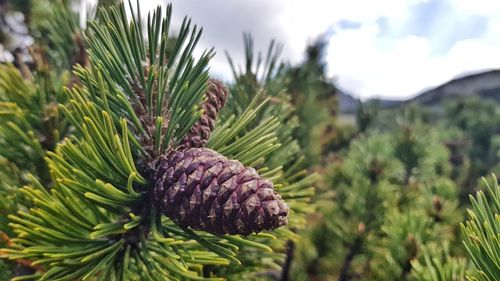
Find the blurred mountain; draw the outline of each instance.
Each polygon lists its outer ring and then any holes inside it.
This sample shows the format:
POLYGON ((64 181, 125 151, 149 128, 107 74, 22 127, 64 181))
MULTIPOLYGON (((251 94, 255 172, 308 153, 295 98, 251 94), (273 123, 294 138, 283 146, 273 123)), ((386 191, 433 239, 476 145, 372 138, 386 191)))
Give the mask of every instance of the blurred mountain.
POLYGON ((348 93, 343 90, 337 88, 337 95, 340 112, 345 113, 350 113, 355 112, 359 102, 359 99, 354 97, 353 96, 352 94, 348 93))
POLYGON ((476 95, 485 98, 490 98, 494 99, 498 102, 500 102, 500 70, 492 70, 473 74, 454 79, 446 83, 432 89, 426 91, 407 101, 408 102, 417 102, 424 105, 431 106, 435 106, 440 104, 445 100, 452 98, 456 98, 472 96, 476 95))
MULTIPOLYGON (((444 102, 447 100, 472 96, 476 96, 493 99, 500 103, 500 70, 490 70, 456 78, 443 84, 425 91, 410 99, 401 101, 385 99, 375 99, 382 108, 392 108, 411 103, 417 103, 434 108, 442 108, 444 102)), ((356 109, 358 100, 351 95, 343 91, 339 91, 339 103, 340 111, 344 113, 353 113, 356 109)))

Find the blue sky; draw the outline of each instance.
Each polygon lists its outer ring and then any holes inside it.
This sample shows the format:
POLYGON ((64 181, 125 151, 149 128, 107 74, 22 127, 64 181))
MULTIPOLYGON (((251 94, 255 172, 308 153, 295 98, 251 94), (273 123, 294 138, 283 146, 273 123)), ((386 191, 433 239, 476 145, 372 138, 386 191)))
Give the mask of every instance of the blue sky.
MULTIPOLYGON (((317 36, 328 31, 330 43, 326 57, 329 64, 328 75, 343 89, 363 98, 378 96, 401 99, 411 96, 426 88, 434 86, 461 75, 500 67, 500 0, 352 0, 348 1, 304 0, 172 0, 174 21, 178 23, 188 14, 194 22, 204 27, 204 34, 200 43, 200 52, 205 48, 215 47, 218 54, 210 66, 215 75, 227 80, 232 77, 223 51, 228 50, 237 62, 243 61, 242 31, 249 31, 254 35, 257 47, 263 51, 272 38, 284 44, 283 58, 292 62, 301 62, 305 45, 317 36)), ((145 9, 170 2, 161 0, 140 1, 145 9)))

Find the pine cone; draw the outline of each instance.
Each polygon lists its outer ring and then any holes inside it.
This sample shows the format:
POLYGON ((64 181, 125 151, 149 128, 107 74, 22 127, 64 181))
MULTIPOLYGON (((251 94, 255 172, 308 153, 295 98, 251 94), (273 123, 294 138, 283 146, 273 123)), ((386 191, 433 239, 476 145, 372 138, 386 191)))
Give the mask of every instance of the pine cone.
POLYGON ((163 213, 182 226, 186 226, 216 234, 236 234, 247 235, 254 232, 273 229, 288 224, 288 207, 274 190, 272 183, 268 180, 264 179, 252 168, 245 167, 239 162, 235 160, 230 160, 215 151, 205 148, 193 148, 182 151, 177 151, 160 160, 157 165, 154 191, 154 195, 163 213))
POLYGON ((195 147, 205 147, 212 130, 214 127, 218 113, 224 105, 228 95, 228 93, 222 82, 211 78, 208 83, 208 89, 205 94, 206 98, 202 106, 204 113, 191 129, 186 135, 179 146, 179 150, 195 147))

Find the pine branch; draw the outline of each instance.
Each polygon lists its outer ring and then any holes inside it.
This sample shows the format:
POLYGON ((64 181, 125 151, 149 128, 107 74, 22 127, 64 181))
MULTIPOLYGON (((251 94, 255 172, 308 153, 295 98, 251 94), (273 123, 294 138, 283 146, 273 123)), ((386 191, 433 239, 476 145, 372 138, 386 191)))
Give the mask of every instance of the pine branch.
MULTIPOLYGON (((184 210, 178 201, 188 186, 195 181, 189 151, 175 153, 178 144, 203 113, 201 109, 208 79, 207 65, 213 51, 208 51, 196 62, 192 54, 201 32, 186 19, 173 49, 167 53, 167 43, 171 13, 170 5, 164 18, 159 7, 148 19, 146 39, 143 34, 142 18, 139 10, 128 24, 124 6, 101 11, 100 21, 90 22, 87 38, 90 65, 86 68, 77 67, 75 73, 81 82, 64 92, 64 103, 57 107, 74 129, 74 134, 58 144, 56 149, 45 157, 54 185, 49 189, 34 177, 30 178, 31 184, 19 190, 34 208, 10 216, 10 226, 16 234, 12 247, 3 250, 3 256, 13 260, 29 259, 46 270, 28 278, 42 280, 107 279, 130 280, 196 279, 221 280, 218 276, 244 262, 249 264, 252 256, 257 261, 256 268, 275 266, 282 261, 283 254, 269 252, 282 246, 285 240, 298 238, 289 228, 275 231, 282 239, 267 233, 251 234, 247 231, 223 232, 201 227, 208 232, 193 230, 194 226, 175 219, 184 210), (168 173, 160 171, 162 157, 175 162, 175 155, 180 155, 183 165, 167 167, 168 173), (170 208, 177 204, 173 212, 165 212, 162 206, 166 199, 170 208), (186 176, 185 180, 169 177, 170 170, 175 176, 179 171, 186 176), (170 179, 169 185, 160 184, 160 176, 170 179), (160 194, 160 186, 167 192, 155 199, 155 194, 160 194), (219 235, 223 233, 237 233, 247 235, 219 235)), ((223 147, 238 148, 232 152, 237 160, 229 160, 207 148, 202 149, 211 157, 227 166, 230 172, 246 163, 264 163, 277 146, 276 139, 266 140, 277 123, 273 120, 270 127, 262 126, 253 117, 256 112, 252 105, 247 116, 255 127, 249 128, 233 123, 237 133, 221 130, 220 136, 230 136, 220 142, 223 147), (247 132, 257 139, 264 140, 255 150, 248 146, 247 132)), ((275 192, 272 183, 249 167, 244 167, 232 195, 242 193, 246 178, 244 172, 251 171, 260 188, 247 190, 251 196, 257 196, 262 203, 257 209, 266 229, 279 227, 285 220, 274 223, 275 201, 282 210, 286 206, 275 192), (276 199, 268 203, 271 192, 276 199)), ((285 183, 288 178, 302 178, 284 187, 278 186, 293 200, 308 200, 311 179, 291 174, 279 178, 280 183, 285 183)), ((227 173, 214 173, 218 190, 226 187, 227 173)), ((208 206, 218 220, 221 216, 220 206, 208 206)), ((281 174, 263 168, 261 172, 276 176, 281 174)), ((223 202, 222 195, 215 192, 217 202, 223 202)), ((186 217, 197 218, 197 214, 192 210, 186 217)), ((238 272, 248 271, 250 267, 238 267, 238 272)), ((305 211, 304 205, 298 205, 297 210, 305 211)), ((205 163, 207 157, 201 157, 198 162, 205 163)), ((251 232, 263 230, 255 227, 251 232)), ((279 217, 287 216, 280 211, 279 217)))
POLYGON ((103 76, 110 78, 110 82, 121 87, 141 123, 141 131, 147 148, 151 146, 149 154, 157 155, 172 145, 176 146, 201 115, 199 104, 203 101, 208 75, 206 65, 213 54, 213 50, 205 51, 196 63, 194 59, 192 53, 201 35, 201 30, 194 26, 191 31, 191 21, 186 18, 183 22, 171 52, 167 54, 167 41, 169 32, 172 7, 168 5, 164 19, 161 8, 157 8, 155 12, 148 17, 147 28, 147 38, 143 38, 140 9, 132 15, 132 22, 129 26, 126 22, 125 8, 122 4, 119 7, 101 11, 101 21, 110 24, 104 25, 94 21, 89 23, 88 39, 90 56, 95 65, 102 65, 103 76))
POLYGON ((446 281, 450 280, 457 281, 466 281, 466 274, 468 267, 468 260, 462 257, 454 256, 450 250, 450 245, 448 241, 445 241, 444 244, 437 245, 433 245, 430 247, 423 247, 424 256, 423 261, 418 260, 412 261, 412 274, 415 278, 415 280, 422 281, 446 281))
MULTIPOLYGON (((283 63, 278 59, 281 47, 272 42, 265 56, 261 54, 255 55, 253 45, 253 41, 249 35, 244 36, 244 45, 246 57, 244 62, 245 70, 237 70, 234 63, 228 54, 228 59, 237 83, 230 88, 230 95, 225 107, 220 113, 220 119, 208 142, 207 146, 217 150, 228 157, 236 159, 245 164, 253 167, 263 176, 273 181, 276 189, 285 201, 290 204, 291 211, 294 215, 289 217, 289 229, 281 228, 276 231, 278 237, 270 246, 277 252, 286 253, 288 239, 295 244, 299 239, 297 233, 306 226, 306 215, 316 209, 315 204, 310 200, 314 194, 314 186, 317 180, 316 175, 307 172, 301 149, 293 135, 294 130, 299 125, 294 114, 294 107, 291 103, 291 98, 286 92, 286 81, 283 74, 283 63)), ((247 263, 254 264, 258 268, 268 268, 269 258, 244 249, 239 256, 247 263)), ((286 270, 286 255, 280 254, 273 257, 272 262, 276 267, 275 271, 286 270)), ((247 274, 239 268, 230 268, 230 278, 251 278, 252 274, 247 274)))
POLYGON ((46 35, 37 39, 44 48, 44 52, 48 54, 48 58, 51 66, 55 66, 55 69, 59 68, 63 70, 71 71, 73 66, 78 64, 84 66, 88 64, 88 59, 85 50, 85 44, 82 39, 82 33, 79 22, 79 15, 71 10, 68 3, 59 3, 49 5, 49 13, 48 18, 37 27, 40 33, 46 35))
POLYGON ((486 184, 486 190, 477 192, 476 198, 470 194, 471 207, 468 211, 468 220, 461 225, 463 237, 463 243, 469 256, 476 267, 478 272, 477 280, 483 280, 488 281, 500 279, 500 261, 497 256, 500 251, 500 243, 497 236, 500 232, 500 227, 498 218, 500 213, 500 190, 496 176, 492 174, 492 184, 483 179, 486 184))

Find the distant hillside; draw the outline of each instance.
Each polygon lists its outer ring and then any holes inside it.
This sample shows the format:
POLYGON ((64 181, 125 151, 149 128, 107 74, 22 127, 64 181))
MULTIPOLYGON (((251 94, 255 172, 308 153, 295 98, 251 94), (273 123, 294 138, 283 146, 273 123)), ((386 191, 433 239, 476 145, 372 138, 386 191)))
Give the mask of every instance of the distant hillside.
POLYGON ((339 89, 337 89, 337 95, 340 112, 346 113, 350 113, 355 112, 356 109, 359 102, 359 99, 353 97, 352 95, 345 92, 339 89))
MULTIPOLYGON (((392 108, 411 103, 419 103, 431 107, 441 107, 443 102, 450 99, 471 96, 478 96, 493 99, 500 103, 500 70, 491 70, 461 77, 452 80, 434 88, 425 91, 408 100, 400 101, 381 99, 377 99, 381 108, 392 108)), ((350 95, 340 91, 339 96, 339 101, 340 111, 344 113, 351 113, 356 110, 357 100, 350 95)))
POLYGON ((482 97, 495 99, 498 102, 500 102, 500 70, 493 70, 469 75, 452 80, 437 87, 430 90, 426 91, 406 102, 417 102, 426 105, 431 106, 439 104, 446 99, 478 95, 478 96, 482 97))

